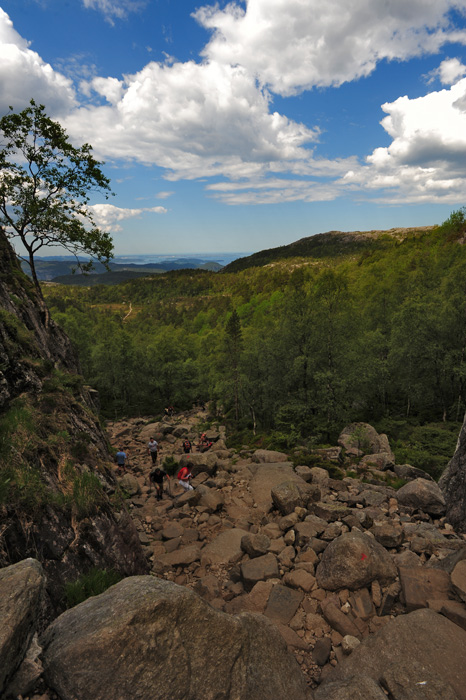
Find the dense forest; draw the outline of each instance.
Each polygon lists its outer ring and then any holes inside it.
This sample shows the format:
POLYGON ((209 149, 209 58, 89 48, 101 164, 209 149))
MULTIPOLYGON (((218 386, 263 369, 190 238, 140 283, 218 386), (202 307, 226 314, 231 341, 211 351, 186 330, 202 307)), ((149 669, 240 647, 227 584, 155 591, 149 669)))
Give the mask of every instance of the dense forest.
POLYGON ((280 258, 235 272, 177 271, 112 287, 75 288, 52 285, 43 288, 54 318, 62 325, 78 348, 84 378, 99 391, 102 412, 107 418, 156 414, 169 404, 183 410, 198 401, 210 401, 240 431, 268 432, 278 445, 290 446, 304 439, 310 444, 332 443, 346 422, 360 420, 371 422, 393 435, 402 434, 404 426, 431 426, 423 441, 437 440, 439 431, 450 429, 449 451, 466 406, 466 247, 462 245, 465 226, 464 210, 458 211, 440 227, 397 235, 378 236, 376 246, 370 236, 365 247, 358 236, 356 248, 331 245, 314 257, 280 258))

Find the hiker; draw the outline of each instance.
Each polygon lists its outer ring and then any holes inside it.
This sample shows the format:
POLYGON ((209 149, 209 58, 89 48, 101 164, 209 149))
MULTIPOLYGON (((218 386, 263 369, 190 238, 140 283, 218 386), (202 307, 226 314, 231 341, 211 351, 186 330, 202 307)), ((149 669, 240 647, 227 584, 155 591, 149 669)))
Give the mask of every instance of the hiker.
POLYGON ((154 484, 157 495, 157 500, 162 500, 163 494, 163 481, 165 477, 170 481, 169 475, 159 467, 156 467, 150 474, 149 492, 151 492, 151 484, 154 484))
POLYGON ((190 443, 189 439, 185 439, 183 443, 183 450, 185 454, 187 454, 191 452, 192 446, 191 441, 190 443))
POLYGON ((205 432, 200 435, 197 447, 197 450, 201 452, 204 451, 203 448, 208 442, 206 435, 206 433, 205 432))
POLYGON ((157 442, 154 437, 150 437, 150 439, 148 445, 148 451, 150 455, 152 460, 152 464, 156 464, 157 460, 158 451, 159 447, 157 442))
POLYGON ((207 451, 212 447, 213 443, 207 441, 202 444, 199 447, 200 452, 203 453, 207 451))
POLYGON ((168 418, 169 417, 173 416, 174 412, 174 410, 173 406, 169 405, 171 406, 166 407, 165 410, 165 414, 168 418))
POLYGON ((178 483, 182 486, 185 491, 189 491, 194 490, 193 487, 189 482, 192 477, 190 470, 191 465, 185 466, 180 469, 177 475, 178 483))
POLYGON ((117 464, 118 468, 118 472, 125 472, 125 467, 127 456, 127 455, 123 450, 120 446, 115 456, 115 460, 117 464))

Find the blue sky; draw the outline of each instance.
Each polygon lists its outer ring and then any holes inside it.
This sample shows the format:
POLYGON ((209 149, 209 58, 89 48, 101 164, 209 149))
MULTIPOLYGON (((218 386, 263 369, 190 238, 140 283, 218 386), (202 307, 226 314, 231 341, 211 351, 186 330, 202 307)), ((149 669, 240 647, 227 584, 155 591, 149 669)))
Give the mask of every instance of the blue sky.
POLYGON ((31 98, 45 105, 48 115, 62 123, 75 145, 89 141, 111 180, 115 198, 93 201, 95 221, 113 236, 116 254, 160 253, 252 252, 329 230, 365 230, 437 224, 466 202, 466 0, 250 0, 246 2, 199 3, 188 0, 0 0, 0 114, 25 108, 31 98))

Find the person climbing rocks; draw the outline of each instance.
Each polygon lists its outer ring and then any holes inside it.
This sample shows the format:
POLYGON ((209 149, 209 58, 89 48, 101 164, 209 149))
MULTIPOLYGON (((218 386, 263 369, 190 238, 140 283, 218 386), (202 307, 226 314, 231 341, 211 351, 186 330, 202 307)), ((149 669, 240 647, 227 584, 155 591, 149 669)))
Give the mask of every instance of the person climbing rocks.
POLYGON ((156 464, 159 447, 158 443, 155 439, 154 437, 150 437, 150 439, 148 443, 148 452, 150 455, 152 460, 152 464, 156 464))
POLYGON ((170 480, 169 475, 159 467, 157 467, 150 473, 150 477, 149 494, 151 491, 151 485, 153 482, 156 492, 157 500, 162 500, 163 494, 163 482, 165 477, 169 482, 170 480))
POLYGON ((124 450, 120 447, 117 452, 115 456, 115 460, 117 464, 119 473, 123 473, 126 471, 126 467, 127 453, 123 451, 124 450))
POLYGON ((191 470, 190 472, 191 466, 189 463, 187 466, 182 467, 179 471, 177 475, 178 483, 182 486, 185 491, 189 491, 194 490, 192 486, 189 481, 192 477, 191 470))
POLYGON ((192 445, 189 439, 185 439, 183 443, 183 450, 185 454, 191 453, 192 445))

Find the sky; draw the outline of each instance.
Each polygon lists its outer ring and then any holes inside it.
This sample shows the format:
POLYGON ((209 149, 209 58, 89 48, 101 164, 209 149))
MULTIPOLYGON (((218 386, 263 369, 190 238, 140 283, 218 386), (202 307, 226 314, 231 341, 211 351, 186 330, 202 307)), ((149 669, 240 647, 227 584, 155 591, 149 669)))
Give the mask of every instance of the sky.
POLYGON ((251 252, 286 244, 320 232, 384 229, 438 224, 466 203, 466 0, 240 0, 199 3, 188 0, 0 0, 0 115, 24 109, 32 98, 45 106, 47 115, 61 123, 75 146, 88 142, 111 182, 114 197, 92 199, 92 212, 98 225, 113 236, 116 254, 251 252))

